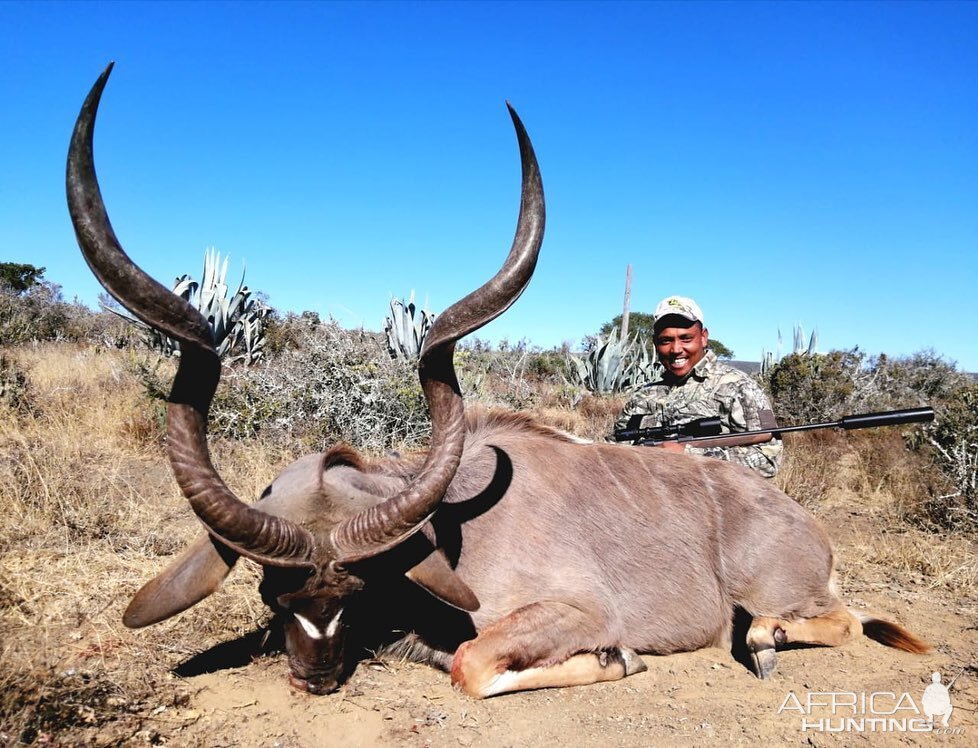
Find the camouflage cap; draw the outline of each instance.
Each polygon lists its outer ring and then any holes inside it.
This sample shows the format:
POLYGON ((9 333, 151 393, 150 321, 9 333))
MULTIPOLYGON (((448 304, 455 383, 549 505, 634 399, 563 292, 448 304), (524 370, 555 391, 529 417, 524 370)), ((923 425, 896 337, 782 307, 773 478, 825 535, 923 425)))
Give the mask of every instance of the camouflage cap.
POLYGON ((703 325, 703 314, 698 304, 690 298, 678 296, 670 296, 660 301, 655 310, 653 317, 655 323, 666 316, 677 315, 693 322, 699 322, 703 325))

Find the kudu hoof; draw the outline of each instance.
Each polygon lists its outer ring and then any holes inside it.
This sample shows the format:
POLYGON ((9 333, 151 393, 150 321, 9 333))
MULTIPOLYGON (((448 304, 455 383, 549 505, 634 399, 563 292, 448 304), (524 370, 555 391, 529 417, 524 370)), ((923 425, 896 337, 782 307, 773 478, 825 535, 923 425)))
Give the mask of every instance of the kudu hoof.
POLYGON ((747 633, 747 644, 755 673, 762 680, 766 679, 774 672, 776 665, 776 647, 786 642, 786 636, 784 630, 778 625, 765 625, 770 619, 759 624, 754 624, 747 633))
POLYGON ((622 647, 619 650, 625 669, 625 677, 646 671, 648 667, 641 658, 634 650, 622 647))
POLYGON ((774 672, 776 665, 776 650, 772 647, 756 650, 751 650, 751 658, 755 673, 759 679, 765 680, 774 672))

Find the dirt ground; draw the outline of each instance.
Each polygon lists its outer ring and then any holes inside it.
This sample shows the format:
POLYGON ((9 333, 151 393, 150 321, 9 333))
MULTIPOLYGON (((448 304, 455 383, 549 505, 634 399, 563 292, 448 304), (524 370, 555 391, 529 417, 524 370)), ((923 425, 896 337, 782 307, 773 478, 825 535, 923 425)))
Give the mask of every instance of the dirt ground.
MULTIPOLYGON (((513 694, 478 702, 452 689, 448 675, 425 666, 396 662, 363 662, 338 693, 316 698, 293 691, 286 683, 284 657, 263 657, 241 667, 222 667, 183 678, 193 695, 184 706, 158 709, 155 726, 135 737, 140 741, 193 746, 278 746, 290 748, 325 746, 656 746, 713 744, 890 745, 948 743, 973 746, 978 735, 978 600, 958 598, 934 581, 879 564, 846 565, 847 556, 860 557, 859 546, 877 522, 856 496, 838 495, 818 512, 836 542, 843 596, 849 606, 898 621, 935 645, 934 654, 912 655, 892 650, 865 638, 838 649, 795 649, 779 653, 778 669, 771 679, 761 683, 728 652, 714 649, 665 657, 644 656, 648 671, 614 683, 513 694), (934 671, 941 672, 944 684, 955 678, 950 694, 954 709, 947 729, 924 733, 900 729, 900 721, 857 732, 851 722, 842 735, 818 729, 842 727, 842 718, 920 719, 915 710, 934 671), (819 706, 834 697, 838 705, 834 715, 828 706, 819 706)), ((173 663, 185 672, 192 663, 173 663)), ((910 721, 907 728, 924 724, 910 721)))

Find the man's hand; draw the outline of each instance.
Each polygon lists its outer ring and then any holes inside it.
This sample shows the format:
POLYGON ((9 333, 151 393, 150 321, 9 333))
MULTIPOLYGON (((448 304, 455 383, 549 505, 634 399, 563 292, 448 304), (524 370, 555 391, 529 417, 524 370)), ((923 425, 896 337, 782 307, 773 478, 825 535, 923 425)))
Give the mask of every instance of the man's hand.
POLYGON ((669 451, 681 453, 685 451, 684 445, 676 441, 665 441, 661 443, 656 445, 656 447, 669 451))

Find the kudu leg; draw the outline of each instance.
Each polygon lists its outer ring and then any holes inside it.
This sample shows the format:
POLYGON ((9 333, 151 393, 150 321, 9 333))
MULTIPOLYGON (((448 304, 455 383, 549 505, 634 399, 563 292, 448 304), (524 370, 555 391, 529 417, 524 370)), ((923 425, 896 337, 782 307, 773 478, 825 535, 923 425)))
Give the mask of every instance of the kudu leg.
POLYGON ((587 640, 580 634, 594 628, 591 619, 578 608, 559 603, 549 602, 532 604, 519 609, 483 630, 475 639, 463 643, 456 652, 452 667, 452 683, 473 697, 481 698, 514 691, 588 684, 619 679, 646 670, 646 666, 635 652, 623 647, 612 647, 596 652, 565 651, 570 642, 587 640))
POLYGON ((844 608, 839 608, 823 615, 795 621, 768 617, 755 617, 747 634, 747 643, 758 678, 765 679, 774 671, 776 663, 776 649, 787 644, 806 644, 824 646, 838 646, 862 634, 861 622, 844 608))

